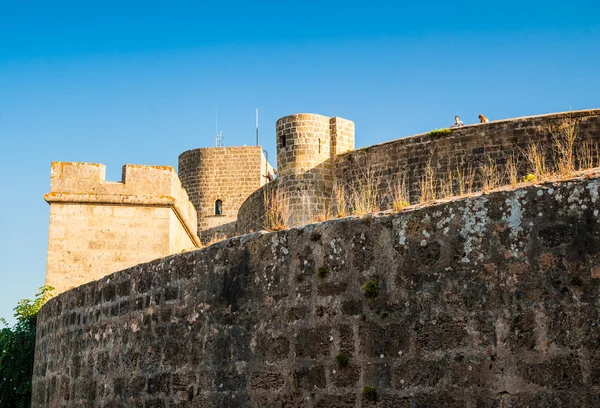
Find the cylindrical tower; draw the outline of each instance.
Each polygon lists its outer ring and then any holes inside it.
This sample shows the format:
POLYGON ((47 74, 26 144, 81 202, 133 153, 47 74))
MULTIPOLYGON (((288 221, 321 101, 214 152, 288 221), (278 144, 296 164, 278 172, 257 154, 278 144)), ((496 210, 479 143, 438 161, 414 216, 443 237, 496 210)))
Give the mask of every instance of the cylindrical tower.
POLYGON ((296 114, 280 118, 276 124, 277 150, 277 162, 279 177, 304 174, 330 158, 331 135, 330 130, 330 118, 325 116, 313 114, 296 114))
POLYGON ((245 146, 241 147, 228 147, 200 148, 186 151, 179 156, 178 173, 182 186, 186 191, 198 214, 198 234, 204 242, 211 239, 215 236, 232 236, 236 231, 237 213, 241 205, 249 195, 261 187, 267 180, 267 173, 271 166, 266 163, 261 146, 245 146))
POLYGON ((290 212, 290 217, 289 221, 291 225, 299 225, 309 223, 317 216, 326 214, 329 209, 333 183, 333 160, 335 155, 348 150, 351 142, 353 148, 354 135, 352 122, 343 120, 343 127, 339 118, 330 118, 325 116, 313 114, 295 114, 278 119, 276 126, 278 175, 279 179, 279 192, 285 201, 290 212), (338 139, 339 130, 344 130, 344 139, 337 152, 338 139))

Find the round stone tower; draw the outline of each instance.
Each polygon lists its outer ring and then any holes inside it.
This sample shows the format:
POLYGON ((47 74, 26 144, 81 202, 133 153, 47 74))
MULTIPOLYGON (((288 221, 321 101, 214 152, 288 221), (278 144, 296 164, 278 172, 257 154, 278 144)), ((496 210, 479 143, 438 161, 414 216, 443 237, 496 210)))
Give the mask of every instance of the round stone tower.
POLYGON ((205 242, 216 236, 230 236, 235 234, 238 209, 247 197, 267 182, 267 174, 272 167, 266 162, 261 146, 243 146, 241 147, 226 147, 200 148, 186 151, 179 156, 178 167, 178 176, 196 210, 198 217, 198 236, 205 242))
POLYGON ((280 118, 276 124, 278 181, 278 189, 288 203, 290 214, 290 224, 297 225, 308 223, 316 216, 325 213, 329 207, 333 185, 333 162, 337 154, 341 154, 354 148, 354 126, 353 122, 336 117, 332 118, 314 114, 296 114, 280 118))

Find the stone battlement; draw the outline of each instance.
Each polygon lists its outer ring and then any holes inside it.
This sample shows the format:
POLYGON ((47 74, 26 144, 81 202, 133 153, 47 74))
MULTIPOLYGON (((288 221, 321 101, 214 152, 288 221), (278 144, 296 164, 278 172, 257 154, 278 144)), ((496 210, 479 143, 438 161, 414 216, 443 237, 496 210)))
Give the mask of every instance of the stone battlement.
POLYGON ((106 275, 107 273, 171 254, 200 246, 200 241, 197 236, 197 222, 195 210, 172 167, 168 166, 153 166, 125 165, 121 182, 105 181, 105 165, 89 163, 53 162, 51 166, 51 190, 43 197, 51 205, 46 283, 61 292, 106 275))
POLYGON ((105 166, 101 164, 76 162, 53 162, 51 166, 51 185, 50 192, 43 197, 49 203, 61 202, 66 203, 86 203, 159 206, 171 206, 184 223, 191 236, 197 236, 197 217, 194 208, 181 184, 173 167, 169 166, 153 166, 126 164, 123 168, 121 182, 105 181, 105 166))

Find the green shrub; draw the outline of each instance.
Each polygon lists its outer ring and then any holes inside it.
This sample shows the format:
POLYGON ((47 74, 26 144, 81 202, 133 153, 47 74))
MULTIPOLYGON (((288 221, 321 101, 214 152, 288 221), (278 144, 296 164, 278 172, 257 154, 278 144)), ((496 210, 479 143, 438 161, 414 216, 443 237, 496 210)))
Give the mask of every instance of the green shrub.
POLYGON ((329 267, 325 266, 322 266, 318 268, 318 276, 320 279, 324 279, 329 273, 329 267))
POLYGON ((377 393, 375 388, 371 386, 364 386, 362 392, 364 398, 370 401, 376 401, 377 399, 377 393))
MULTIPOLYGON (((0 330, 0 407, 9 407, 20 408, 31 407, 31 393, 36 331, 37 312, 49 297, 53 288, 49 286, 42 286, 39 290, 34 300, 22 299, 14 309, 15 313, 16 323, 12 328, 6 327, 0 330)), ((1 323, 7 326, 7 320, 0 318, 1 323)))
POLYGON ((377 281, 371 280, 364 285, 364 293, 366 297, 370 299, 374 299, 378 296, 379 290, 379 286, 377 281))
POLYGON ((348 365, 349 361, 349 357, 345 354, 341 352, 339 353, 338 353, 336 357, 336 361, 339 365, 343 367, 348 365))
POLYGON ((525 183, 526 182, 532 182, 536 181, 537 178, 535 174, 529 173, 522 177, 521 181, 525 183))
POLYGON ((450 134, 451 132, 451 130, 447 128, 444 128, 440 129, 433 129, 433 130, 429 132, 429 136, 445 136, 450 134))

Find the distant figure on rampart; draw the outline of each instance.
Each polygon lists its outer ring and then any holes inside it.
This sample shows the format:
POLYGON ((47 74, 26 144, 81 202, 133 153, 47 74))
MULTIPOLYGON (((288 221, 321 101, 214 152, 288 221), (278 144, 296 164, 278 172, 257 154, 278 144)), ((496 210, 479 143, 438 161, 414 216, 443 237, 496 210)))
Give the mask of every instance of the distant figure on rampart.
POLYGON ((277 170, 275 169, 270 169, 267 174, 266 177, 269 182, 273 181, 275 174, 277 174, 277 170))
POLYGON ((452 126, 449 127, 452 128, 460 127, 464 126, 463 122, 460 120, 459 116, 455 116, 455 121, 452 126))
POLYGON ((480 123, 488 123, 489 121, 489 119, 483 115, 481 114, 479 114, 478 117, 480 119, 480 123))

